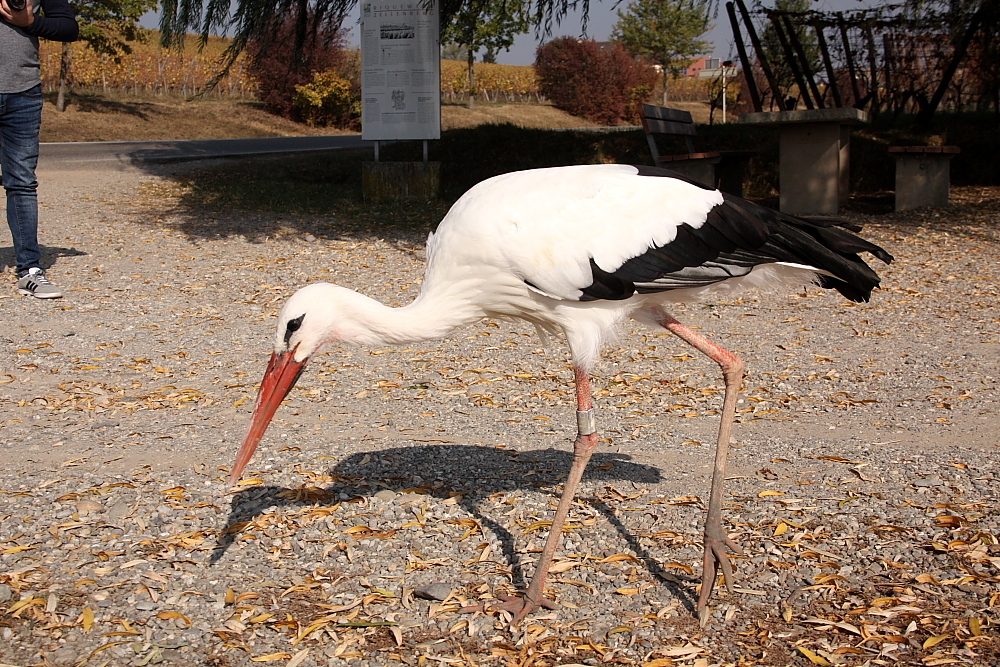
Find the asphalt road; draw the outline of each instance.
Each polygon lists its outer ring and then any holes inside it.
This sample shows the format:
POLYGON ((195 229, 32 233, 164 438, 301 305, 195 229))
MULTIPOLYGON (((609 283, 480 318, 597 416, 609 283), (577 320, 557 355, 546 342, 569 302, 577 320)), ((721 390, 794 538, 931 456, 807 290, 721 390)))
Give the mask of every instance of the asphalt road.
POLYGON ((337 135, 329 136, 249 138, 241 139, 179 140, 132 142, 100 142, 42 143, 40 151, 39 168, 51 170, 102 169, 129 169, 152 163, 180 162, 212 158, 357 149, 370 146, 372 142, 363 142, 360 135, 337 135))

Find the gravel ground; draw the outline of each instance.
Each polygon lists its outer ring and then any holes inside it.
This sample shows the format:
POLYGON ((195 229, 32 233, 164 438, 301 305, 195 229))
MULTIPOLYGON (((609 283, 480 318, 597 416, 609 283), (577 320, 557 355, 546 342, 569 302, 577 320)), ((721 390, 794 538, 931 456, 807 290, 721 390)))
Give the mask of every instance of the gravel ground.
MULTIPOLYGON (((700 544, 722 385, 717 368, 665 333, 630 327, 607 352, 595 375, 602 442, 584 482, 548 588, 560 608, 536 614, 513 632, 501 616, 458 613, 458 604, 509 592, 530 577, 569 461, 575 426, 571 373, 565 347, 542 350, 532 330, 520 323, 484 321, 421 349, 333 349, 312 363, 266 436, 238 493, 225 484, 268 355, 274 317, 284 298, 309 281, 330 280, 400 305, 416 294, 423 267, 422 237, 357 233, 328 218, 203 213, 178 207, 177 188, 160 174, 41 173, 45 258, 67 298, 48 302, 18 297, 11 276, 0 300, 0 461, 0 662, 15 665, 385 665, 502 665, 544 667, 559 664, 800 665, 997 665, 1000 586, 998 439, 1000 428, 1000 189, 957 189, 954 210, 863 218, 867 236, 897 255, 872 303, 857 305, 815 288, 681 308, 674 315, 743 355, 748 369, 727 484, 726 520, 748 557, 737 559, 736 591, 716 594, 709 626, 700 630, 692 616, 700 574, 700 544)), ((0 259, 11 264, 10 236, 0 238, 0 259)))

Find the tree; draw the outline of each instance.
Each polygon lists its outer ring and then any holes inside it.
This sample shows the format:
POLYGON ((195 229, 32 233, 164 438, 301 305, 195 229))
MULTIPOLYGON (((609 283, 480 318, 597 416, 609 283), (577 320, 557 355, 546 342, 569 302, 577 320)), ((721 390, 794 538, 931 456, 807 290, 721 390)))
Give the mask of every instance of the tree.
POLYGON ((656 72, 651 64, 632 57, 619 42, 610 49, 601 49, 595 40, 582 40, 571 37, 560 37, 541 46, 537 49, 535 66, 541 92, 557 107, 574 115, 586 118, 600 124, 613 125, 625 120, 638 119, 638 105, 651 93, 656 80, 656 72))
POLYGON ((357 84, 355 92, 360 95, 360 73, 353 74, 348 71, 351 67, 352 53, 346 49, 343 31, 323 28, 308 38, 298 59, 293 56, 293 39, 294 23, 291 19, 277 29, 276 34, 253 40, 247 48, 250 69, 258 84, 257 96, 267 112, 290 118, 295 118, 295 103, 298 87, 310 84, 318 73, 333 72, 340 78, 357 84))
POLYGON ((162 0, 160 7, 161 44, 165 47, 174 47, 182 45, 189 30, 197 31, 202 47, 213 34, 231 34, 232 39, 222 56, 219 70, 210 86, 218 82, 230 68, 240 54, 252 44, 272 42, 287 29, 291 48, 291 64, 298 71, 302 70, 304 51, 309 40, 315 40, 319 33, 335 34, 358 0, 162 0))
MULTIPOLYGON (((763 32, 761 45, 772 67, 776 81, 781 91, 779 100, 789 96, 790 91, 797 86, 791 65, 773 24, 769 22, 763 32)), ((805 21, 792 21, 795 35, 805 54, 810 71, 814 73, 819 72, 822 67, 818 42, 814 32, 807 26, 805 21)), ((782 13, 807 13, 811 8, 811 0, 775 0, 774 11, 782 13)), ((808 91, 800 91, 800 94, 807 95, 808 91)), ((797 58, 793 50, 792 57, 797 58)))
POLYGON ((643 57, 661 67, 663 88, 662 105, 666 105, 668 100, 667 87, 669 74, 678 75, 689 63, 691 57, 703 54, 710 46, 710 42, 698 38, 710 29, 709 5, 703 0, 633 0, 624 12, 618 11, 618 22, 614 29, 613 38, 621 42, 630 53, 637 57, 643 57))
POLYGON ((501 49, 508 50, 517 35, 527 32, 530 28, 529 7, 525 0, 474 0, 463 5, 459 11, 450 17, 446 23, 442 20, 441 42, 452 43, 465 47, 468 66, 469 96, 467 105, 470 109, 474 108, 475 98, 475 78, 474 69, 476 52, 483 48, 490 61, 495 62, 496 53, 501 49))
POLYGON ((947 60, 941 58, 943 73, 936 89, 930 99, 922 95, 917 98, 920 109, 916 119, 919 124, 928 126, 937 108, 942 101, 960 65, 967 59, 966 69, 975 72, 973 79, 978 83, 980 94, 992 98, 996 113, 1000 119, 1000 48, 995 37, 1000 29, 1000 9, 995 0, 909 0, 905 7, 906 14, 916 23, 921 20, 932 23, 936 29, 944 32, 948 36, 942 42, 952 46, 952 52, 947 60))
MULTIPOLYGON (((140 27, 138 22, 143 14, 156 8, 158 0, 71 0, 70 4, 76 13, 80 29, 80 37, 94 52, 111 57, 117 61, 121 56, 132 52, 129 42, 144 41, 147 31, 140 27)), ((59 111, 64 111, 66 90, 71 63, 71 54, 68 43, 63 43, 59 82, 59 89, 56 106, 59 111)))
POLYGON ((465 61, 467 59, 468 49, 462 45, 451 42, 446 42, 442 41, 441 46, 441 58, 445 60, 465 61))
MULTIPOLYGON (((223 73, 253 40, 272 33, 289 17, 293 17, 296 25, 293 43, 294 52, 300 54, 308 35, 324 25, 338 27, 356 5, 358 0, 162 0, 160 24, 162 45, 167 46, 181 44, 189 31, 198 33, 203 44, 211 34, 228 34, 233 38, 221 62, 223 73)), ((525 0, 441 0, 440 8, 441 26, 448 25, 460 11, 472 8, 473 12, 488 9, 494 18, 505 21, 526 17, 540 34, 549 34, 553 26, 570 11, 582 6, 577 0, 534 0, 530 4, 525 0)), ((584 30, 586 28, 589 0, 582 2, 584 30)))

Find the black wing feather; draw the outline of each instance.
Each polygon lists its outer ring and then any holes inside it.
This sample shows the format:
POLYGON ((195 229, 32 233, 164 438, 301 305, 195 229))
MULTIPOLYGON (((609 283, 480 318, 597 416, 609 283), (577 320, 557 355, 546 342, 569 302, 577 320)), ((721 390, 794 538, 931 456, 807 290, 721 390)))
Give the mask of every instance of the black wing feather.
MULTIPOLYGON (((636 293, 646 293, 702 286, 747 274, 755 265, 785 261, 828 271, 833 276, 820 276, 819 286, 837 290, 851 301, 868 301, 872 290, 879 285, 880 278, 857 254, 866 251, 888 264, 893 258, 888 252, 844 229, 860 230, 857 226, 839 218, 799 218, 771 210, 723 192, 724 201, 711 210, 699 229, 685 223, 678 227, 676 238, 663 246, 654 246, 609 271, 601 268, 591 259, 593 283, 582 290, 581 300, 617 300, 629 298, 636 293)), ((686 178, 668 170, 642 167, 638 177, 669 177, 691 182, 686 178)))

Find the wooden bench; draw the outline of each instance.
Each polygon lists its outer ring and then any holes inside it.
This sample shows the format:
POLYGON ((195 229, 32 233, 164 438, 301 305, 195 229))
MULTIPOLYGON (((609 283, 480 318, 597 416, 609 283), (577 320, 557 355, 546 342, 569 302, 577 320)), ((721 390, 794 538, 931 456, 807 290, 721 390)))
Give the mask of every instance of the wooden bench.
POLYGON ((647 104, 643 104, 642 123, 653 159, 654 165, 679 172, 697 182, 742 197, 742 187, 747 164, 754 151, 728 151, 696 152, 691 137, 696 136, 696 128, 690 112, 647 104), (655 140, 655 135, 683 136, 688 152, 684 154, 662 156, 655 140))
POLYGON ((891 156, 896 158, 895 184, 895 211, 902 211, 925 206, 944 207, 949 204, 950 188, 950 162, 961 150, 955 146, 892 146, 888 149, 891 156))

